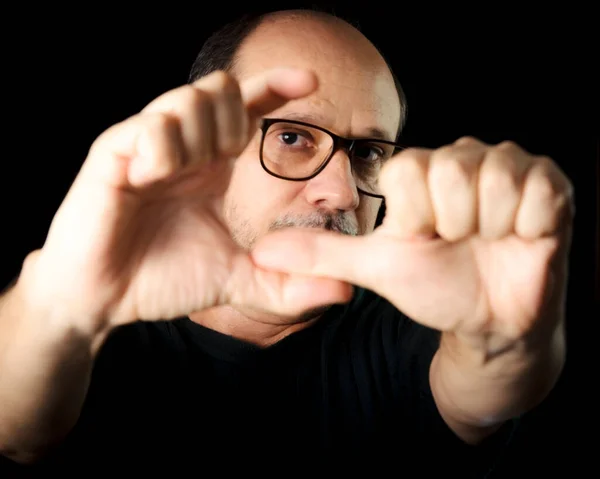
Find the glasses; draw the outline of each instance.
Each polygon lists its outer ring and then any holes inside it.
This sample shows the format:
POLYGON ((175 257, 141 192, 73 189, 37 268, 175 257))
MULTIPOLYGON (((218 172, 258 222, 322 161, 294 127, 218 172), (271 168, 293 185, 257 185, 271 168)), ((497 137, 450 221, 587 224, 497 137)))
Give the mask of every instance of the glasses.
POLYGON ((378 183, 379 173, 384 163, 395 154, 405 148, 395 142, 372 139, 350 139, 341 137, 321 127, 300 121, 273 118, 263 119, 260 129, 262 133, 260 148, 260 162, 266 172, 277 178, 293 181, 304 181, 314 178, 326 167, 333 156, 340 149, 344 150, 349 158, 357 189, 361 193, 369 196, 383 199, 378 183))

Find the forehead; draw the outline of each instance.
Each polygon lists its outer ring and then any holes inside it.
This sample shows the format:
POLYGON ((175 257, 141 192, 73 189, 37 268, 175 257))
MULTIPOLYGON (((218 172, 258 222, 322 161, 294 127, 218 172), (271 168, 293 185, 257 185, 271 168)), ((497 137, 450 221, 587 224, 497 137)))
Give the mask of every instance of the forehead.
POLYGON ((393 78, 385 61, 377 50, 360 32, 339 20, 326 20, 315 18, 293 17, 271 21, 262 25, 246 39, 239 50, 234 73, 242 79, 274 67, 285 66, 311 69, 317 73, 319 80, 319 89, 308 97, 290 102, 272 114, 272 116, 291 114, 310 115, 320 120, 321 125, 331 128, 340 134, 361 136, 370 129, 381 129, 389 139, 393 139, 397 131, 400 115, 399 100, 393 78))

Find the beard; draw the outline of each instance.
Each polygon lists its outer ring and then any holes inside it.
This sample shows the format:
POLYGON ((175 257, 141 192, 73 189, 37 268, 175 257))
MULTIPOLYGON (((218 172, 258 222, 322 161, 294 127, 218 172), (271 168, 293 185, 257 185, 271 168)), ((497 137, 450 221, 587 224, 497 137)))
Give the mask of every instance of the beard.
MULTIPOLYGON (((346 235, 355 236, 359 234, 358 227, 355 221, 345 213, 334 213, 318 210, 310 214, 300 215, 286 214, 277 218, 269 224, 268 232, 275 231, 287 228, 317 228, 335 232, 346 235)), ((228 218, 233 239, 239 246, 247 250, 251 249, 260 237, 252 227, 249 222, 241 220, 237 214, 236 209, 234 208, 229 210, 228 218)), ((305 312, 294 322, 307 322, 320 316, 330 309, 332 305, 315 308, 305 312)))
MULTIPOLYGON (((277 218, 270 223, 267 232, 296 227, 305 228, 320 228, 328 231, 332 231, 351 236, 357 236, 359 233, 357 223, 345 213, 332 213, 318 210, 312 213, 303 215, 285 214, 277 218)), ((251 250, 260 237, 260 236, 249 222, 240 217, 236 207, 232 205, 227 211, 226 218, 233 240, 242 248, 248 251, 251 250)))
MULTIPOLYGON (((286 228, 300 227, 305 228, 321 228, 325 230, 337 232, 344 235, 357 236, 358 232, 357 225, 344 213, 333 214, 328 212, 320 212, 318 211, 311 214, 303 216, 286 214, 272 222, 268 231, 274 231, 286 228)), ((324 314, 332 306, 322 306, 304 312, 299 319, 300 322, 304 322, 309 321, 324 314)))
POLYGON ((314 228, 321 228, 330 231, 334 231, 342 234, 354 236, 358 235, 358 229, 356 225, 346 214, 342 213, 335 214, 317 211, 311 214, 303 216, 287 214, 273 221, 269 227, 269 231, 273 231, 291 227, 314 228))

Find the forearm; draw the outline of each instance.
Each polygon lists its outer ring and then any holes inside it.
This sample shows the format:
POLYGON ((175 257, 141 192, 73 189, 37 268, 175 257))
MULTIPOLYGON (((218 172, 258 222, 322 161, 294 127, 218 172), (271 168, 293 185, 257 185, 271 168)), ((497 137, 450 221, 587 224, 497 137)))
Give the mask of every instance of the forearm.
POLYGON ((452 430, 467 443, 476 444, 497 430, 504 422, 532 409, 546 397, 557 382, 563 367, 566 353, 564 327, 558 326, 547 340, 524 341, 511 345, 498 354, 492 354, 484 349, 474 348, 451 334, 442 335, 440 346, 432 362, 430 373, 430 381, 433 395, 441 415, 452 430))
POLYGON ((93 362, 94 351, 98 349, 98 341, 93 341, 74 328, 67 326, 67 321, 59 321, 52 317, 53 312, 36 304, 26 293, 26 282, 22 278, 0 298, 0 453, 18 462, 32 462, 66 436, 77 420, 86 394, 93 362))

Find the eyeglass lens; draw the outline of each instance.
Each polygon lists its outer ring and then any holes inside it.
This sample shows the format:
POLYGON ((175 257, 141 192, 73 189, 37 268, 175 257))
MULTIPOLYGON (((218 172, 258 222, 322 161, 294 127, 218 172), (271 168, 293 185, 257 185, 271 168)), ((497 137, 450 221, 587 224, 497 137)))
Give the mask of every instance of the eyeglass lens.
MULTIPOLYGON (((285 122, 276 122, 269 127, 265 134, 263 143, 262 156, 265 167, 271 172, 279 176, 291 179, 302 179, 310 177, 328 160, 334 147, 334 141, 331 135, 317 128, 285 122)), ((396 148, 392 145, 369 140, 361 140, 354 143, 351 153, 352 172, 358 188, 367 192, 375 194, 381 194, 376 184, 382 164, 396 152, 396 148)))

